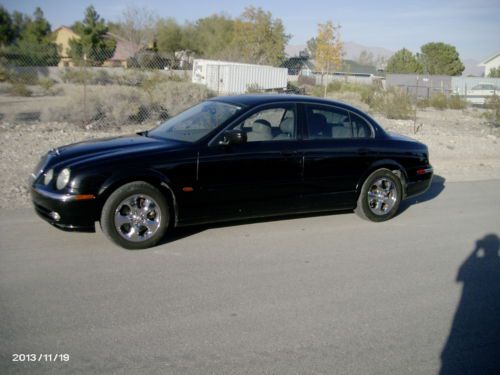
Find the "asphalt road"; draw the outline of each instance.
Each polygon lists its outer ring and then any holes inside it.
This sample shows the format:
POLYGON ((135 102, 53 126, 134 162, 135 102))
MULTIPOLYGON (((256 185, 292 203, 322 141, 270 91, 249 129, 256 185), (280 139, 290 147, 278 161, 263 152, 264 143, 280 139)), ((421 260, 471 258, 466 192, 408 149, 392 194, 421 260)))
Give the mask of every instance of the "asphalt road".
POLYGON ((500 269, 499 255, 500 217, 500 181, 436 184, 419 202, 415 201, 392 221, 380 224, 368 223, 349 213, 246 223, 176 232, 176 238, 153 249, 131 252, 115 247, 101 234, 62 233, 43 222, 30 210, 0 211, 0 374, 28 373, 282 374, 437 374, 444 363, 441 374, 498 374, 500 346, 500 269), (12 362, 13 354, 69 354, 69 362, 12 362))

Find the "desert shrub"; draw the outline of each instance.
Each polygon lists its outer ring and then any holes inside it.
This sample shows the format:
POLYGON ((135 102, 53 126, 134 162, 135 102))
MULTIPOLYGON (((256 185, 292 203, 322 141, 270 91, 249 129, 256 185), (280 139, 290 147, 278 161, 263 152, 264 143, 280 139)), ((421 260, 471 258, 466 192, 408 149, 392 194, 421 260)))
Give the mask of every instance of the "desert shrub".
POLYGON ((181 82, 165 81, 155 87, 152 93, 152 103, 160 106, 168 110, 168 114, 172 116, 210 97, 211 95, 210 91, 204 85, 187 82, 181 82))
POLYGON ((324 86, 316 85, 312 86, 310 86, 306 87, 306 93, 309 95, 317 97, 323 97, 324 95, 324 86))
POLYGON ((250 94, 255 93, 261 93, 263 90, 260 88, 258 84, 254 83, 247 86, 247 88, 246 93, 250 94))
POLYGON ((36 85, 38 82, 38 76, 36 72, 34 71, 14 71, 12 69, 9 73, 8 77, 8 81, 14 84, 36 85))
POLYGON ((330 92, 340 91, 342 88, 342 82, 338 80, 334 80, 328 84, 327 87, 327 91, 330 92))
POLYGON ((433 93, 430 98, 429 101, 430 106, 437 109, 442 110, 446 109, 448 105, 448 101, 446 95, 442 93, 433 93))
POLYGON ((357 92, 361 93, 368 85, 352 82, 343 82, 342 85, 342 91, 353 92, 357 92))
POLYGON ((287 83, 287 87, 286 91, 289 93, 299 94, 303 93, 304 90, 298 86, 295 82, 292 82, 288 81, 287 83))
POLYGON ((362 102, 369 105, 369 107, 372 103, 373 99, 377 93, 382 91, 377 86, 373 85, 363 85, 360 92, 360 97, 362 102))
POLYGON ((300 75, 298 78, 298 84, 301 85, 315 86, 316 84, 316 78, 313 76, 306 76, 300 75))
POLYGON ((89 83, 93 77, 93 75, 91 71, 87 69, 73 68, 67 68, 60 77, 64 83, 74 83, 78 84, 89 83))
POLYGON ((28 88, 25 83, 18 82, 17 83, 13 83, 10 88, 9 92, 11 96, 21 96, 28 97, 32 95, 32 91, 28 89, 28 88))
POLYGON ((392 88, 385 91, 376 91, 371 101, 370 108, 382 114, 389 119, 409 119, 413 113, 413 109, 410 97, 403 91, 397 88, 392 88))
POLYGON ((168 76, 170 81, 179 82, 187 82, 189 81, 187 73, 182 76, 177 74, 172 74, 168 76))
POLYGON ((465 99, 464 99, 458 95, 451 95, 448 99, 448 107, 451 109, 463 109, 467 107, 467 103, 465 99))
POLYGON ((169 115, 173 115, 207 98, 209 93, 205 86, 188 83, 181 83, 165 81, 151 88, 150 93, 145 92, 142 88, 138 87, 112 85, 100 87, 90 86, 86 94, 86 105, 84 105, 83 89, 76 87, 69 89, 64 102, 55 107, 47 108, 42 115, 44 121, 61 121, 79 124, 94 123, 96 128, 118 126, 130 123, 153 122, 166 119, 169 115))
POLYGON ((500 97, 496 95, 491 96, 493 97, 487 98, 487 99, 484 106, 490 110, 485 113, 485 117, 491 122, 496 125, 500 125, 500 97))
POLYGON ((55 85, 56 81, 50 78, 41 78, 38 82, 38 84, 44 91, 49 92, 53 87, 55 85))
POLYGON ((11 86, 12 85, 6 82, 0 82, 0 95, 6 95, 10 94, 11 86))
POLYGON ((140 86, 147 77, 147 74, 144 73, 137 70, 131 69, 132 70, 127 70, 125 74, 120 75, 116 77, 116 82, 121 85, 134 86, 140 86))
POLYGON ((105 70, 98 70, 91 76, 90 81, 91 84, 101 85, 105 85, 112 84, 115 82, 115 78, 105 70))
POLYGON ((0 82, 4 82, 9 81, 10 75, 11 73, 9 69, 2 64, 0 62, 0 82))
POLYGON ((427 108, 430 107, 430 102, 428 98, 423 98, 425 99, 418 99, 416 103, 417 107, 421 109, 427 108))

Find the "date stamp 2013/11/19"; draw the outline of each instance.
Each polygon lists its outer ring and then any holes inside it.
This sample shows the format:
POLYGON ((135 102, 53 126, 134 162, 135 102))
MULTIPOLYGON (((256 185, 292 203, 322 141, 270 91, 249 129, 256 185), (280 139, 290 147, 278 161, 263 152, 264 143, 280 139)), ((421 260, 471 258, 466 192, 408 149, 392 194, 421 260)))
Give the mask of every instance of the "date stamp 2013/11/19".
POLYGON ((13 353, 12 356, 12 362, 69 362, 70 358, 70 355, 66 353, 13 353))

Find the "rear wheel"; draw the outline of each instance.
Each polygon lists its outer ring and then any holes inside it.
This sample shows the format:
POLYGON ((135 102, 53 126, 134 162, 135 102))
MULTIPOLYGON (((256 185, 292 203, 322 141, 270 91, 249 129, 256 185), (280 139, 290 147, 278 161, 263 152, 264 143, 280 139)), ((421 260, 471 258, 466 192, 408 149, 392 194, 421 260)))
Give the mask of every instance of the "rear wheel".
POLYGON ((365 181, 362 187, 357 203, 355 211, 359 216, 370 221, 379 222, 388 220, 396 214, 400 204, 402 196, 402 186, 399 177, 387 169, 379 169, 371 174, 365 181))
POLYGON ((103 231, 113 242, 122 247, 129 249, 141 249, 150 247, 156 245, 166 232, 170 220, 168 205, 167 201, 161 192, 149 183, 137 181, 123 185, 112 193, 105 202, 101 216, 101 227, 103 231))

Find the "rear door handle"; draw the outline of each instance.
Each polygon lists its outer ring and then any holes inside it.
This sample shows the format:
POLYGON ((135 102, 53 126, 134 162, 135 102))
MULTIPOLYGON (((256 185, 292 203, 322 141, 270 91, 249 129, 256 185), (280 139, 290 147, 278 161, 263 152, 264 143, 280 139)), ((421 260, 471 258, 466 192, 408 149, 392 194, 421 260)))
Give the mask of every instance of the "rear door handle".
POLYGON ((367 155, 373 152, 369 149, 365 148, 359 148, 357 151, 358 154, 361 155, 367 155))
POLYGON ((282 156, 287 157, 297 156, 298 154, 298 152, 296 151, 282 151, 281 154, 282 156))

